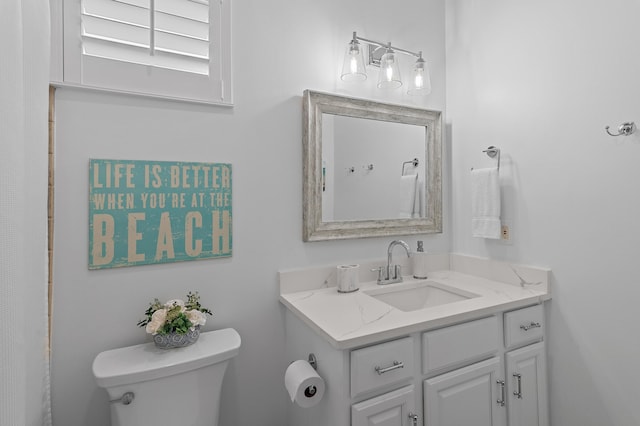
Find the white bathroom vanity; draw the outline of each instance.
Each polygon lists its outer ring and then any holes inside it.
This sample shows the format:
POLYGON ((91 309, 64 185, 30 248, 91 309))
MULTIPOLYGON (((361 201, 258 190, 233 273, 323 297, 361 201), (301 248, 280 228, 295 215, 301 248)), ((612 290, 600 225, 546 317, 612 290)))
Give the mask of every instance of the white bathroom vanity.
POLYGON ((280 272, 281 301, 286 307, 286 338, 288 363, 315 355, 319 375, 325 380, 326 388, 323 399, 314 407, 302 408, 292 402, 288 412, 288 424, 310 426, 357 426, 374 425, 397 426, 548 426, 545 332, 545 301, 550 299, 550 270, 511 264, 453 254, 449 255, 434 255, 430 258, 431 272, 426 280, 416 280, 407 275, 402 283, 378 286, 371 270, 385 262, 361 263, 360 289, 352 293, 337 293, 335 286, 335 266, 280 272))

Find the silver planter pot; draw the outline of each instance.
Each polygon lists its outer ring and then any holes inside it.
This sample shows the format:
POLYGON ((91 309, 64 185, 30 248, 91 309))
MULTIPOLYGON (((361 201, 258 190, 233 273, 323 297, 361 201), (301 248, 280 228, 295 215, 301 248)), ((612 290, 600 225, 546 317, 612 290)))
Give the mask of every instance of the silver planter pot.
POLYGON ((200 326, 196 326, 193 330, 189 330, 186 334, 171 333, 162 335, 158 334, 154 335, 153 338, 156 347, 163 349, 168 349, 184 347, 188 346, 196 342, 199 336, 200 332, 200 326))

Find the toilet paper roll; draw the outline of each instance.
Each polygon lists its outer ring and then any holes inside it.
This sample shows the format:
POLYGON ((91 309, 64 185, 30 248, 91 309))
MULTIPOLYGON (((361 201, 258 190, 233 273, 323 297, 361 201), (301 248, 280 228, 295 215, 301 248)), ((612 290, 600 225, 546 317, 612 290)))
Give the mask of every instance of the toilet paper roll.
POLYGON ((325 388, 324 380, 320 377, 314 368, 306 360, 297 360, 290 364, 285 373, 285 386, 291 398, 292 402, 296 402, 300 407, 305 408, 314 406, 319 403, 323 396, 325 388))
POLYGON ((337 291, 343 293, 347 293, 355 291, 359 289, 359 264, 353 264, 351 265, 341 265, 337 266, 337 291))

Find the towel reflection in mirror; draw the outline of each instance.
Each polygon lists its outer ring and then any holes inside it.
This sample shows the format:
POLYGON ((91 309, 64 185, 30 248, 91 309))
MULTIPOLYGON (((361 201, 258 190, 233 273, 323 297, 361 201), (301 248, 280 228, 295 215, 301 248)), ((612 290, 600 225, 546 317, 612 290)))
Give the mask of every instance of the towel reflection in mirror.
POLYGON ((400 179, 400 187, 398 192, 399 196, 399 200, 398 204, 399 210, 398 218, 413 218, 420 217, 424 209, 424 191, 423 189, 424 185, 418 174, 403 175, 400 179))

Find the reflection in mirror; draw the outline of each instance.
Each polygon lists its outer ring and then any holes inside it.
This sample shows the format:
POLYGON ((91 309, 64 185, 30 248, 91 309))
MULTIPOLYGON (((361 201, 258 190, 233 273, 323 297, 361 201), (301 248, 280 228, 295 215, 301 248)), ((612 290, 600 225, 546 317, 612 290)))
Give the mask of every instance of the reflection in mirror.
POLYGON ((303 239, 309 241, 442 232, 442 208, 441 201, 441 112, 320 93, 306 90, 304 94, 303 111, 304 174, 303 239))
POLYGON ((424 126, 411 125, 329 114, 322 114, 322 165, 323 169, 322 222, 337 221, 425 217, 424 161, 418 161, 426 156, 426 132, 424 126), (414 167, 413 159, 418 159, 414 167))

